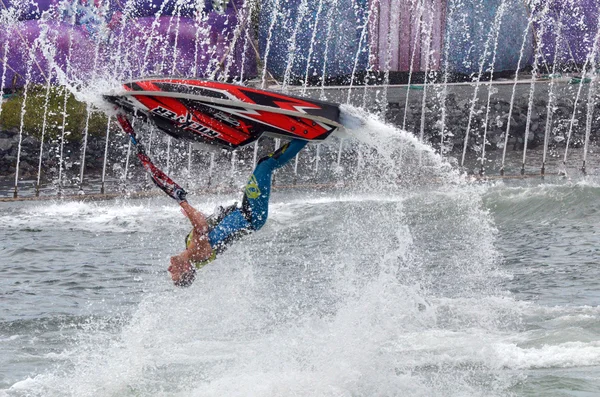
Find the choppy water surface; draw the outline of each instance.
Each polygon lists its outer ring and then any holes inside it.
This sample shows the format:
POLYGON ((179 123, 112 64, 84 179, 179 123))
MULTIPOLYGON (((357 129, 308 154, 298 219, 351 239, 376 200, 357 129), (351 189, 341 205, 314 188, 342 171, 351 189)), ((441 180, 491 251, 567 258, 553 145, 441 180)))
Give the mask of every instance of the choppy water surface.
MULTIPOLYGON (((436 183, 418 185, 413 174, 373 164, 382 183, 374 188, 368 172, 357 177, 363 189, 320 192, 306 191, 279 192, 273 196, 269 222, 262 230, 236 243, 216 261, 202 270, 194 286, 181 290, 171 286, 166 271, 168 256, 181 250, 189 225, 174 203, 164 198, 83 203, 69 202, 3 204, 0 208, 0 270, 0 395, 13 396, 454 396, 587 396, 600 394, 600 300, 597 260, 600 185, 593 181, 512 182, 483 185, 464 183, 438 164, 432 172, 436 183)), ((238 196, 191 197, 190 201, 206 212, 238 196)), ((427 152, 412 155, 404 146, 404 156, 428 160, 427 152)), ((384 158, 397 158, 394 152, 381 153, 384 158)))

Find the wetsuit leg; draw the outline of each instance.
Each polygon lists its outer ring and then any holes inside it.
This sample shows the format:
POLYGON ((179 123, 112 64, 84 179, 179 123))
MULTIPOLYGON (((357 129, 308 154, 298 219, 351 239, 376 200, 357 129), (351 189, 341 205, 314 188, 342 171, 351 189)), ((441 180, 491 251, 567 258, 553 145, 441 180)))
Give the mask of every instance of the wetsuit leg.
POLYGON ((248 215, 249 220, 254 230, 260 229, 266 221, 268 216, 268 204, 270 195, 272 175, 274 170, 283 166, 297 155, 296 154, 307 144, 308 141, 293 139, 271 154, 261 159, 254 170, 246 186, 242 206, 248 215))

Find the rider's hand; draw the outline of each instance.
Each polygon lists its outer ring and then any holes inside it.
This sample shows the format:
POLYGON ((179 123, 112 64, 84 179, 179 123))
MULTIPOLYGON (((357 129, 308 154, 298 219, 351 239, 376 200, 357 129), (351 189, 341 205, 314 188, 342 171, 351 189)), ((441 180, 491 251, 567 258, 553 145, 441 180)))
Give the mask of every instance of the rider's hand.
POLYGON ((186 201, 187 192, 185 192, 185 190, 176 188, 176 189, 173 190, 173 198, 180 204, 185 201, 186 201))

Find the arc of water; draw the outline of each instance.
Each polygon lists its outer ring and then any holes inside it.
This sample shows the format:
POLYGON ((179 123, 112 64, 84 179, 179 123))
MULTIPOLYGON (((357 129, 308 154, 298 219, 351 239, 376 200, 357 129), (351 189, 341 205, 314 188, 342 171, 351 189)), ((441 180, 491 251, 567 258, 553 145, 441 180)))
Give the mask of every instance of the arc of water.
POLYGON ((207 18, 207 16, 203 10, 203 4, 197 4, 197 14, 195 20, 196 27, 195 34, 194 59, 192 70, 192 75, 197 78, 198 72, 198 59, 199 55, 200 39, 201 33, 205 38, 208 34, 207 30, 203 23, 207 18))
POLYGON ((6 76, 8 61, 8 52, 9 46, 8 39, 6 39, 6 40, 3 47, 3 67, 2 76, 0 82, 0 116, 1 116, 3 108, 2 98, 4 97, 5 90, 6 76))
POLYGON ((170 156, 171 150, 172 140, 171 136, 168 136, 167 141, 167 148, 166 167, 166 173, 169 174, 170 168, 170 156))
MULTIPOLYGON (((15 33, 16 32, 20 39, 24 49, 29 47, 25 38, 22 33, 20 29, 14 29, 15 33)), ((42 69, 42 68, 37 59, 34 59, 33 61, 38 69, 44 80, 48 81, 49 79, 46 75, 42 69)), ((4 2, 0 0, 0 4, 2 8, 8 11, 8 8, 4 2)), ((5 66, 5 67, 8 66, 14 73, 20 77, 23 77, 15 71, 8 65, 7 65, 7 61, 4 62, 5 66)))
POLYGON ((423 15, 423 3, 422 1, 417 9, 417 22, 415 31, 416 31, 415 37, 411 51, 411 57, 410 61, 407 88, 405 101, 405 105, 403 118, 402 129, 406 131, 406 123, 408 110, 410 89, 412 81, 412 77, 414 69, 415 56, 419 39, 419 32, 421 28, 422 19, 423 15))
MULTIPOLYGON (((486 107, 486 111, 484 123, 484 131, 482 145, 481 162, 480 175, 483 176, 485 172, 485 166, 486 144, 488 127, 490 108, 491 98, 493 94, 493 87, 490 80, 490 84, 488 86, 488 93, 486 107)), ((496 60, 499 37, 502 21, 504 14, 506 6, 503 1, 499 7, 503 9, 501 11, 499 10, 500 17, 494 27, 495 31, 492 60, 490 66, 490 76, 493 76, 496 60)))
POLYGON ((318 144, 316 145, 315 162, 315 174, 317 174, 319 169, 320 155, 319 156, 320 148, 320 144, 318 144))
MULTIPOLYGON (((169 37, 172 30, 174 20, 176 16, 179 11, 177 5, 180 3, 179 0, 175 2, 175 8, 173 14, 168 18, 169 22, 167 28, 167 35, 163 39, 165 44, 161 48, 161 60, 159 68, 161 74, 168 63, 168 53, 167 55, 169 37)), ((172 76, 175 70, 174 65, 172 65, 173 69, 171 74, 172 76)))
MULTIPOLYGON (((177 48, 179 36, 179 32, 180 18, 182 2, 181 0, 177 0, 175 4, 174 14, 169 19, 169 24, 166 32, 171 32, 172 25, 174 19, 176 19, 175 30, 175 34, 173 47, 173 51, 172 55, 173 61, 170 74, 174 76, 176 72, 177 58, 177 48)), ((170 159, 172 140, 171 136, 168 136, 167 141, 167 155, 166 172, 169 173, 170 165, 170 159)), ((166 64, 166 46, 165 48, 162 59, 161 70, 163 69, 162 64, 166 64)), ((128 153, 129 156, 129 150, 128 153)))
MULTIPOLYGON (((67 105, 70 94, 67 87, 65 85, 64 87, 63 115, 61 129, 60 150, 58 184, 59 195, 62 195, 63 181, 62 172, 63 174, 64 152, 64 144, 67 121, 67 105)), ((76 12, 73 12, 71 17, 70 26, 68 37, 68 51, 66 59, 64 76, 68 79, 71 73, 71 60, 73 44, 73 36, 76 19, 76 12)), ((72 8, 77 9, 78 0, 74 0, 72 8)))
MULTIPOLYGON (((133 69, 126 64, 126 58, 123 54, 123 46, 126 34, 120 34, 117 39, 116 51, 110 53, 114 55, 113 59, 114 69, 110 71, 115 73, 116 76, 125 76, 127 72, 131 73, 133 69)), ((127 0, 124 5, 122 14, 119 21, 119 27, 117 31, 123 32, 128 21, 132 19, 131 16, 136 10, 136 0, 127 0)), ((145 66, 142 62, 142 74, 145 66)))
POLYGON ((154 129, 151 124, 150 131, 150 132, 147 144, 147 153, 149 157, 151 154, 153 138, 154 133, 154 129))
MULTIPOLYGON (((223 82, 229 80, 229 75, 231 68, 234 63, 235 48, 240 37, 241 37, 242 33, 246 31, 247 24, 249 25, 255 1, 251 0, 244 3, 241 9, 238 9, 234 1, 232 3, 233 7, 236 12, 237 23, 233 33, 232 39, 218 65, 213 72, 215 76, 218 70, 223 70, 224 74, 222 78, 223 82)), ((244 44, 242 58, 242 69, 243 67, 243 63, 245 59, 245 52, 249 41, 246 39, 244 44)))
POLYGON ((590 58, 589 54, 582 70, 581 82, 580 80, 579 85, 575 98, 573 106, 573 110, 569 125, 564 155, 563 160, 563 170, 566 175, 566 166, 568 151, 573 130, 576 118, 577 108, 583 87, 584 81, 587 77, 587 70, 590 58))
MULTIPOLYGON (((532 8, 543 4, 545 6, 542 10, 541 17, 542 31, 538 36, 538 32, 534 29, 532 29, 532 33, 533 43, 535 48, 541 48, 543 45, 543 40, 545 28, 544 21, 550 9, 550 1, 545 2, 540 0, 530 0, 530 4, 526 1, 524 2, 526 9, 531 16, 533 15, 532 8)), ((539 51, 539 58, 546 69, 546 72, 549 73, 548 65, 545 57, 543 53, 539 51)), ((539 62, 538 67, 539 69, 539 62)))
POLYGON ((531 124, 531 118, 533 110, 533 101, 535 93, 537 78, 536 76, 538 72, 538 57, 534 55, 534 62, 532 68, 531 84, 530 85, 529 100, 527 114, 527 119, 525 128, 524 141, 522 163, 521 171, 521 175, 525 175, 526 155, 527 157, 528 140, 531 124))
MULTIPOLYGON (((384 67, 384 78, 380 113, 384 118, 387 112, 388 100, 388 89, 390 82, 390 74, 392 58, 392 53, 393 41, 392 36, 399 32, 394 32, 394 28, 398 29, 400 16, 400 1, 392 1, 392 5, 389 16, 386 45, 386 51, 384 67)), ((423 5, 424 0, 422 2, 423 5)))
POLYGON ((190 186, 191 181, 191 177, 192 157, 192 143, 188 143, 188 160, 187 173, 188 185, 188 189, 190 186))
POLYGON ((258 140, 257 140, 254 145, 253 156, 253 169, 255 168, 257 164, 258 146, 258 140))
POLYGON ((361 169, 364 161, 363 156, 364 156, 362 148, 362 145, 359 141, 357 144, 357 159, 356 168, 354 174, 355 178, 357 176, 361 169))
POLYGON ((249 45, 253 45, 252 40, 250 36, 248 27, 251 26, 251 22, 252 16, 255 11, 256 7, 256 0, 248 0, 243 5, 248 7, 244 23, 245 24, 244 35, 244 43, 242 52, 242 56, 240 68, 240 72, 239 83, 242 84, 245 70, 246 57, 249 47, 249 45))
POLYGON ((173 61, 171 69, 171 75, 174 76, 177 71, 178 48, 177 48, 179 40, 179 36, 181 17, 180 18, 181 12, 181 8, 182 4, 181 0, 177 0, 175 7, 175 13, 174 11, 175 16, 170 19, 176 18, 175 31, 174 41, 173 48, 172 57, 173 61))
MULTIPOLYGON (((481 83, 481 78, 483 74, 483 69, 487 58, 489 54, 489 49, 491 38, 491 34, 488 34, 484 47, 484 50, 481 57, 479 68, 474 91, 473 96, 471 100, 471 104, 467 126, 465 134, 463 149, 461 160, 461 167, 463 167, 466 155, 467 148, 468 146, 469 136, 472 124, 473 118, 475 114, 475 107, 477 103, 478 99, 478 95, 481 83)), ((495 21, 498 17, 498 12, 501 8, 499 7, 496 13, 495 21)))
POLYGON ((42 129, 40 143, 40 152, 39 156, 37 177, 36 186, 36 196, 39 196, 40 188, 41 173, 43 154, 43 147, 46 129, 47 127, 47 120, 51 83, 50 85, 52 74, 50 69, 48 76, 49 77, 46 84, 44 107, 42 123, 42 129))
POLYGON ((232 153, 231 160, 231 184, 234 185, 235 183, 235 172, 236 166, 235 168, 237 156, 237 151, 233 151, 232 153))
POLYGON ((23 91, 23 103, 20 116, 19 138, 18 142, 17 155, 15 170, 15 180, 13 196, 16 198, 18 197, 18 183, 20 160, 22 148, 22 138, 26 111, 26 107, 30 85, 31 83, 31 77, 33 65, 33 59, 35 56, 35 47, 31 47, 29 53, 29 58, 27 62, 25 83, 23 91))
MULTIPOLYGON (((522 160, 521 175, 525 175, 526 155, 527 157, 528 140, 531 124, 531 118, 533 110, 533 105, 536 85, 540 58, 544 63, 545 61, 542 50, 543 42, 540 40, 536 40, 536 44, 532 69, 532 73, 528 105, 527 118, 524 137, 523 155, 522 160)), ((544 7, 541 14, 541 20, 544 20, 549 10, 550 3, 547 2, 544 7)), ((545 29, 546 25, 542 24, 540 32, 540 37, 543 37, 545 33, 545 29)))
POLYGON ((104 155, 102 171, 101 182, 101 194, 105 194, 105 180, 107 161, 108 154, 109 138, 110 129, 111 121, 111 116, 108 116, 107 123, 106 133, 105 138, 105 144, 104 155))
POLYGON ((528 36, 533 23, 533 15, 530 15, 527 26, 524 31, 522 44, 515 74, 511 97, 509 107, 509 111, 507 121, 507 125, 504 138, 504 143, 501 166, 500 173, 503 177, 505 170, 504 171, 505 164, 506 154, 510 129, 513 110, 516 93, 516 88, 518 83, 519 75, 519 71, 521 68, 523 57, 528 36))
POLYGON ((131 149, 131 141, 132 140, 128 139, 128 143, 126 155, 126 160, 124 169, 121 178, 121 188, 124 188, 127 177, 128 170, 129 168, 129 164, 131 149))
MULTIPOLYGON (((449 28, 446 28, 444 51, 444 67, 442 89, 440 100, 441 109, 440 124, 440 155, 443 157, 445 153, 444 143, 446 127, 447 110, 446 106, 448 91, 449 63, 449 49, 452 35, 449 28)), ((448 20, 452 20, 454 17, 454 8, 451 2, 448 7, 448 20)))
MULTIPOLYGON (((123 190, 125 189, 125 185, 127 177, 129 167, 129 163, 131 151, 131 141, 132 140, 128 139, 128 144, 126 154, 126 158, 125 165, 121 178, 121 184, 120 188, 123 190)), ((137 117, 133 117, 132 122, 132 127, 135 127, 135 125, 137 121, 137 117)), ((137 115, 137 111, 133 114, 137 115)))
MULTIPOLYGON (((300 4, 298 8, 297 17, 296 21, 292 35, 289 40, 289 48, 287 61, 282 86, 282 88, 285 92, 290 84, 291 74, 296 54, 297 46, 297 35, 308 8, 307 0, 301 0, 300 4)), ((304 86, 308 83, 305 81, 304 86)))
MULTIPOLYGON (((433 19, 435 11, 431 8, 428 13, 428 21, 425 25, 425 44, 424 48, 425 58, 425 65, 424 76, 423 91, 421 107, 421 115, 420 128, 419 141, 423 142, 424 138, 426 105, 427 100, 428 77, 431 55, 431 44, 433 29, 433 19)), ((422 152, 419 150, 419 165, 421 165, 422 157, 422 152)), ((424 9, 422 13, 426 13, 424 9)), ((408 90, 407 92, 407 98, 408 96, 408 90)))
MULTIPOLYGON (((251 25, 253 12, 256 8, 260 4, 258 0, 249 0, 244 3, 244 6, 248 5, 248 10, 246 18, 245 27, 242 31, 244 31, 244 48, 242 56, 242 64, 240 70, 240 84, 243 80, 244 68, 246 57, 246 53, 248 49, 248 45, 252 48, 253 52, 254 52, 260 75, 264 74, 268 75, 270 80, 277 83, 277 81, 272 74, 265 66, 264 63, 262 69, 261 66, 262 60, 257 45, 254 41, 250 34, 250 29, 246 28, 251 25)), ((235 9, 235 3, 233 3, 234 7, 235 9)))
MULTIPOLYGON (((84 129, 83 133, 84 137, 82 147, 81 162, 79 180, 79 193, 82 194, 83 192, 83 182, 85 166, 85 159, 88 139, 89 125, 92 110, 89 102, 86 107, 86 117, 84 129)), ((97 40, 94 51, 94 56, 92 76, 92 81, 94 81, 96 77, 97 70, 100 52, 100 40, 97 40)))
MULTIPOLYGON (((150 28, 150 31, 147 35, 146 45, 145 48, 144 55, 142 59, 142 64, 141 73, 144 74, 146 69, 148 65, 148 57, 149 57, 152 45, 156 40, 156 36, 155 32, 158 28, 160 24, 160 18, 164 12, 165 7, 170 3, 167 1, 163 1, 160 6, 158 11, 154 14, 154 19, 150 28)), ((124 27, 124 15, 122 19, 122 30, 124 27)), ((128 12, 127 4, 126 5, 124 14, 128 12)), ((127 3, 134 3, 132 2, 136 0, 128 0, 127 3)), ((132 10, 134 9, 132 6, 132 10)))
POLYGON ((273 4, 273 9, 269 26, 266 46, 265 48, 263 62, 263 69, 261 79, 261 87, 263 90, 266 86, 266 78, 268 63, 268 59, 271 45, 272 37, 275 25, 279 16, 280 8, 280 0, 272 0, 273 4))
POLYGON ((344 139, 340 139, 340 143, 338 151, 337 160, 337 167, 339 168, 341 164, 342 151, 343 147, 344 139))
MULTIPOLYGON (((363 91, 362 107, 365 109, 367 108, 367 98, 369 82, 369 78, 373 76, 373 71, 376 60, 376 55, 374 50, 373 52, 373 46, 369 42, 368 50, 368 54, 369 64, 365 75, 363 91)), ((379 20, 379 14, 380 0, 372 0, 373 8, 373 12, 371 15, 371 19, 369 22, 369 33, 368 33, 370 37, 376 37, 376 23, 373 22, 379 20)), ((359 150, 359 155, 360 153, 360 147, 359 150)))
MULTIPOLYGON (((20 74, 13 68, 8 64, 8 60, 3 59, 0 61, 3 65, 3 69, 5 70, 7 69, 11 71, 14 75, 23 79, 25 78, 20 74)), ((8 43, 8 40, 7 41, 8 43)))
POLYGON ((212 180, 212 176, 214 167, 215 159, 215 154, 213 151, 210 156, 209 174, 208 177, 207 186, 211 186, 212 180))
POLYGON ((556 33, 554 56, 553 57, 552 75, 550 78, 547 110, 546 119, 543 151, 542 164, 540 173, 543 177, 545 175, 545 171, 549 138, 551 131, 552 119, 555 95, 554 96, 555 76, 557 64, 562 26, 562 22, 560 19, 556 21, 558 25, 556 33))
MULTIPOLYGON (((594 98, 596 90, 596 76, 592 73, 591 81, 588 90, 588 98, 586 118, 585 136, 584 145, 583 161, 581 170, 584 175, 588 174, 587 173, 586 168, 587 157, 589 145, 589 141, 592 125, 594 110, 595 107, 594 98)), ((596 56, 594 56, 591 61, 592 71, 595 71, 597 67, 596 60, 596 56)))
POLYGON ((349 86, 348 88, 347 103, 350 104, 352 91, 359 60, 362 51, 362 47, 367 35, 367 28, 376 2, 372 0, 366 15, 364 18, 364 22, 361 28, 361 33, 357 49, 354 60, 354 63, 349 86))
MULTIPOLYGON (((329 40, 326 40, 325 45, 323 60, 323 64, 321 76, 321 88, 320 99, 322 100, 326 99, 325 92, 325 85, 326 81, 327 67, 329 51, 329 40)), ((337 10, 338 0, 333 0, 328 11, 327 16, 328 23, 326 36, 327 38, 331 37, 332 26, 333 22, 333 11, 337 10)), ((318 145, 317 147, 317 154, 318 152, 318 145)))
POLYGON ((319 0, 318 6, 316 14, 313 28, 311 38, 307 59, 305 72, 304 83, 302 89, 302 94, 305 94, 308 83, 308 78, 310 66, 310 62, 313 54, 317 31, 323 6, 323 0, 319 0))
MULTIPOLYGON (((563 160, 563 166, 564 172, 566 175, 566 167, 568 150, 577 112, 577 108, 579 100, 582 90, 583 86, 588 74, 587 70, 591 61, 593 66, 593 60, 597 57, 598 47, 598 42, 600 39, 600 12, 598 15, 597 26, 599 27, 594 38, 593 43, 592 49, 591 53, 587 56, 582 70, 582 74, 578 89, 574 103, 572 116, 570 121, 566 144, 565 149, 563 160)), ((594 71, 592 66, 592 70, 590 73, 593 75, 594 71)), ((592 87, 589 88, 591 91, 592 87)), ((587 124, 586 129, 587 131, 587 124)))

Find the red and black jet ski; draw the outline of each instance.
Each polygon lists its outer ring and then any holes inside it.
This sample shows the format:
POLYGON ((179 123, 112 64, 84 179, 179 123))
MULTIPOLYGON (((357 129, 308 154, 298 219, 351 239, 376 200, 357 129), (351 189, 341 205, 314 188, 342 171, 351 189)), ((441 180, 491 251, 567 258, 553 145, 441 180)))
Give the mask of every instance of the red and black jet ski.
POLYGON ((118 106, 127 114, 144 117, 150 120, 161 130, 177 139, 218 145, 225 148, 234 149, 254 142, 263 134, 317 141, 325 140, 336 128, 341 127, 339 123, 340 110, 337 104, 285 95, 269 91, 206 80, 171 78, 147 78, 124 83, 121 88, 105 95, 105 99, 118 106))

